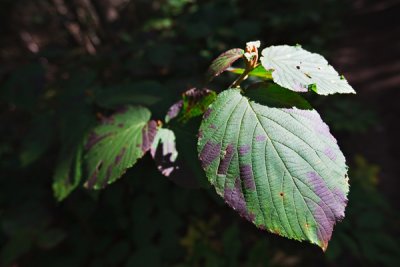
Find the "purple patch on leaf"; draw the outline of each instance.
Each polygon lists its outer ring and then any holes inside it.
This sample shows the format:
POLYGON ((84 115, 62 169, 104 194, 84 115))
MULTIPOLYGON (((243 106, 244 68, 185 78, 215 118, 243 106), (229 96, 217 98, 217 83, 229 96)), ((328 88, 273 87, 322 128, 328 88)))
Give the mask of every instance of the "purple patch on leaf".
POLYGON ((201 152, 199 157, 201 161, 203 169, 209 166, 219 155, 220 154, 221 146, 219 143, 215 144, 210 141, 207 141, 201 152))
POLYGON ((253 176, 252 166, 248 164, 245 164, 240 166, 240 176, 244 183, 246 189, 255 190, 255 184, 253 176))
POLYGON ((205 112, 203 116, 204 119, 207 119, 210 115, 212 111, 211 107, 210 109, 209 107, 205 112))
POLYGON ((235 184, 234 188, 230 189, 229 188, 225 188, 224 193, 224 198, 227 204, 239 213, 239 215, 243 217, 252 222, 253 222, 255 218, 254 214, 248 212, 242 191, 241 187, 241 183, 239 178, 235 179, 235 184))
POLYGON ((114 164, 115 162, 115 165, 119 164, 122 159, 122 158, 124 155, 126 151, 126 147, 123 147, 118 155, 116 156, 115 160, 114 164))
POLYGON ((257 143, 258 142, 262 142, 266 140, 266 136, 264 135, 257 135, 256 138, 257 143))
POLYGON ((210 124, 209 128, 214 129, 218 128, 216 127, 215 124, 210 124))
POLYGON ((286 112, 297 115, 301 116, 309 120, 315 132, 321 135, 326 137, 332 141, 336 143, 337 142, 335 138, 331 135, 328 125, 325 124, 322 120, 318 113, 313 110, 305 110, 297 109, 293 108, 295 109, 284 109, 286 112))
POLYGON ((247 145, 243 145, 239 147, 239 154, 242 156, 246 154, 250 151, 250 145, 246 144, 247 145))
POLYGON ((328 147, 324 149, 324 153, 327 157, 333 161, 337 159, 336 158, 337 156, 335 152, 332 148, 328 147))
POLYGON ((217 172, 219 174, 226 175, 227 171, 234 153, 234 148, 232 144, 228 144, 226 150, 225 155, 221 161, 217 172))
POLYGON ((108 133, 103 135, 99 135, 94 132, 91 132, 89 135, 89 136, 85 145, 85 149, 87 150, 91 149, 94 145, 98 143, 105 138, 111 135, 112 135, 112 133, 108 133))
POLYGON ((176 117, 177 117, 181 110, 183 105, 183 100, 181 100, 177 102, 170 107, 166 115, 166 122, 168 122, 176 117))
POLYGON ((346 199, 345 196, 338 193, 338 197, 334 192, 334 191, 328 188, 325 182, 317 173, 313 172, 308 172, 307 176, 315 194, 320 198, 320 202, 316 203, 311 200, 307 198, 306 201, 309 206, 313 207, 313 214, 319 226, 318 229, 318 236, 321 241, 325 244, 330 240, 333 229, 335 222, 340 220, 344 218, 344 212, 346 205, 344 199, 346 199))
POLYGON ((344 193, 340 190, 336 188, 335 187, 332 191, 335 196, 337 201, 343 205, 345 208, 347 205, 348 200, 344 193))
POLYGON ((148 151, 150 148, 153 142, 155 136, 157 132, 157 125, 156 121, 152 120, 148 122, 148 123, 142 130, 142 147, 141 145, 142 150, 144 153, 148 151))

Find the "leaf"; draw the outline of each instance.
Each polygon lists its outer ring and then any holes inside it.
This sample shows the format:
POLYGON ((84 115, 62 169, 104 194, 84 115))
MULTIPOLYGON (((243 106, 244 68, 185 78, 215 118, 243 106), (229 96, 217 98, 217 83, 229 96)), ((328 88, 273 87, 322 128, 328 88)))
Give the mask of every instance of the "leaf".
POLYGON ((170 122, 174 118, 178 117, 179 121, 185 123, 191 119, 200 116, 206 111, 208 106, 214 101, 217 96, 215 92, 211 90, 206 88, 200 89, 195 88, 191 88, 182 94, 182 99, 170 107, 165 118, 166 123, 170 122))
POLYGON ((89 177, 84 186, 88 188, 100 189, 113 182, 124 174, 127 169, 134 165, 139 158, 140 158, 149 150, 157 131, 157 123, 154 121, 149 121, 151 115, 149 110, 143 107, 137 106, 130 106, 114 114, 113 116, 103 119, 102 123, 91 132, 88 137, 85 146, 86 153, 85 158, 86 167, 89 177))
POLYGON ((302 97, 298 93, 291 91, 276 84, 272 83, 260 82, 261 83, 256 83, 248 87, 245 92, 245 96, 249 97, 251 99, 257 99, 258 104, 266 105, 271 107, 288 108, 296 107, 300 109, 312 109, 311 105, 302 97))
POLYGON ((318 54, 308 52, 299 46, 292 46, 283 45, 279 46, 273 46, 266 48, 262 51, 261 64, 268 70, 273 70, 272 75, 273 81, 284 87, 297 92, 307 92, 308 90, 312 90, 319 94, 324 95, 339 93, 355 93, 354 90, 343 77, 338 74, 333 67, 329 65, 325 58, 318 54))
POLYGON ((222 92, 210 107, 210 111, 201 123, 198 145, 199 158, 211 184, 215 186, 217 193, 224 198, 226 203, 259 228, 296 240, 307 240, 314 244, 317 244, 325 250, 332 233, 334 224, 343 218, 349 189, 345 159, 329 129, 315 110, 266 106, 258 104, 241 95, 239 90, 232 89, 222 92))
POLYGON ((55 171, 53 178, 54 181, 52 186, 55 198, 59 201, 61 201, 67 197, 79 184, 81 180, 82 176, 82 153, 83 148, 82 144, 78 144, 78 145, 70 147, 64 145, 60 154, 60 158, 56 166, 55 171))
POLYGON ((219 75, 226 70, 236 61, 241 58, 244 54, 244 49, 235 48, 227 51, 218 56, 212 63, 209 68, 206 75, 206 81, 210 81, 215 77, 219 75))
MULTIPOLYGON (((272 80, 272 72, 274 72, 270 70, 266 70, 262 65, 259 65, 251 71, 248 75, 251 76, 257 77, 268 80, 272 80)), ((227 70, 233 73, 241 75, 246 70, 242 68, 231 68, 233 67, 227 69, 227 70)))
POLYGON ((82 170, 83 154, 85 137, 93 126, 95 121, 89 108, 76 105, 72 111, 65 114, 58 113, 57 116, 60 120, 61 124, 60 131, 60 137, 61 149, 59 153, 58 158, 53 177, 53 185, 52 185, 55 198, 59 201, 61 201, 67 197, 80 183, 83 175, 82 170), (77 115, 80 118, 77 120, 77 115))
POLYGON ((169 177, 175 170, 180 168, 176 164, 176 160, 178 155, 178 151, 176 149, 175 136, 174 132, 168 129, 160 128, 158 130, 150 149, 150 153, 157 165, 158 170, 165 176, 169 177))

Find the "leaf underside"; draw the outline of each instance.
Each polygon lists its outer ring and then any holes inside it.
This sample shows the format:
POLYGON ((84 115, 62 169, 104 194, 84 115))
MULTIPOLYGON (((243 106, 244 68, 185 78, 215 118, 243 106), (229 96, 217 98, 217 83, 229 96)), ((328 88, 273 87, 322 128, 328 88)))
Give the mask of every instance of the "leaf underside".
POLYGON ((339 75, 333 67, 329 65, 325 58, 320 55, 313 53, 307 51, 298 46, 293 46, 281 45, 279 46, 273 46, 266 48, 262 51, 262 56, 260 60, 265 69, 269 70, 273 70, 272 75, 274 82, 284 87, 297 92, 307 92, 308 90, 312 90, 319 94, 324 95, 339 93, 355 93, 354 90, 343 77, 339 75))
POLYGON ((307 240, 320 246, 325 250, 332 233, 334 224, 343 218, 347 200, 346 196, 348 192, 347 169, 344 157, 340 150, 334 137, 330 134, 328 126, 322 121, 318 113, 313 109, 287 108, 260 105, 241 95, 239 90, 230 89, 221 93, 205 115, 200 128, 198 144, 199 157, 208 178, 218 194, 225 199, 226 203, 259 228, 296 240, 307 240))
POLYGON ((164 176, 169 177, 175 170, 180 169, 176 162, 178 156, 178 152, 176 149, 175 135, 174 132, 168 129, 160 128, 158 130, 150 149, 150 153, 152 157, 155 161, 158 169, 164 176))
POLYGON ((88 188, 100 189, 113 182, 124 174, 126 169, 130 167, 149 150, 157 131, 157 123, 154 121, 149 121, 151 115, 149 110, 143 107, 137 106, 130 106, 108 118, 104 118, 101 124, 90 133, 87 139, 85 147, 86 152, 85 159, 87 174, 90 176, 84 185, 88 188))
POLYGON ((219 75, 226 70, 236 61, 242 57, 244 53, 244 49, 235 48, 227 51, 218 56, 212 63, 209 68, 206 75, 206 81, 210 81, 215 77, 219 75))

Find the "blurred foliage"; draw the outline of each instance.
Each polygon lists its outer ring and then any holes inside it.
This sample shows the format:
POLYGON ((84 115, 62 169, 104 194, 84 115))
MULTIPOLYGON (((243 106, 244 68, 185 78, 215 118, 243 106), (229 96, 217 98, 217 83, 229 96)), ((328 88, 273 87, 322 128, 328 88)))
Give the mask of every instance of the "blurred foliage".
MULTIPOLYGON (((272 1, 250 0, 187 0, 121 1, 3 0, 0 4, 0 81, 0 227, 0 266, 324 266, 397 266, 399 260, 398 215, 377 189, 379 168, 358 157, 350 164, 351 193, 346 219, 337 226, 326 255, 310 245, 297 243, 257 230, 224 205, 211 189, 190 189, 179 187, 160 175, 149 157, 143 159, 119 181, 103 191, 95 192, 78 189, 60 204, 54 199, 51 186, 54 175, 67 175, 75 160, 70 151, 83 142, 80 138, 95 122, 123 104, 140 104, 151 107, 155 118, 163 118, 168 108, 188 89, 194 87, 202 88, 203 76, 211 59, 226 49, 243 46, 246 41, 260 39, 264 46, 283 43, 302 45, 329 56, 330 42, 342 30, 341 15, 346 7, 345 1, 321 0, 300 1, 294 0, 272 1)), ((337 132, 346 131, 354 134, 368 130, 376 119, 370 111, 341 97, 331 105, 320 103, 330 124, 337 132)), ((178 141, 177 147, 196 176, 203 177, 198 167, 185 152, 196 145, 178 141)), ((177 140, 188 140, 178 135, 194 136, 199 121, 191 121, 177 132, 177 140)), ((228 73, 209 87, 216 91, 229 85, 228 73)), ((198 187, 198 182, 186 182, 185 187, 198 187)))

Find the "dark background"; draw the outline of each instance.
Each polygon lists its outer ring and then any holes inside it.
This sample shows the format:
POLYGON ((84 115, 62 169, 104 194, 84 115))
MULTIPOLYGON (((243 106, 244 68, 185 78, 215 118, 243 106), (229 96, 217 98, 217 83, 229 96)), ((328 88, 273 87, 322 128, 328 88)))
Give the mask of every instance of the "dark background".
MULTIPOLYGON (((1 0, 0 8, 0 266, 284 266, 400 266, 400 259, 398 199, 400 152, 399 104, 400 90, 400 1, 290 0, 271 1, 261 0, 154 0, 1 0), (323 54, 339 72, 344 74, 358 94, 349 96, 314 97, 312 101, 337 138, 350 166, 350 192, 346 218, 337 225, 326 254, 314 245, 292 241, 261 231, 241 218, 217 197, 212 188, 188 188, 180 187, 159 174, 150 158, 146 157, 114 184, 101 191, 87 191, 79 186, 64 202, 57 202, 53 196, 52 183, 55 165, 61 160, 60 151, 69 147, 68 138, 78 133, 82 121, 95 120, 101 110, 112 109, 110 103, 124 104, 134 101, 141 91, 157 88, 163 98, 151 108, 154 118, 161 118, 171 104, 179 98, 181 92, 200 84, 209 63, 220 53, 230 48, 242 47, 250 40, 262 40, 262 47, 277 44, 301 44, 305 49, 323 54)), ((225 88, 234 77, 226 74, 209 86, 218 91, 225 88)))

